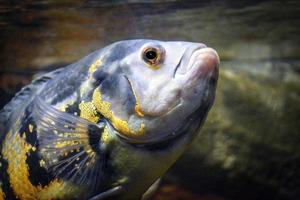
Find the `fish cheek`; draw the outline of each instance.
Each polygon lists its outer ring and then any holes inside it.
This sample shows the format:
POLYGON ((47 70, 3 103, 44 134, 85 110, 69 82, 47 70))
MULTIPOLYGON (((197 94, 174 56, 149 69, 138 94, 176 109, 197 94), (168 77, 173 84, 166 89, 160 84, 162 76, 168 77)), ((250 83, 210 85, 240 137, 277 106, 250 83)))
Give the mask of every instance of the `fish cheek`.
POLYGON ((110 102, 112 111, 119 117, 123 119, 128 119, 128 116, 132 115, 134 113, 135 103, 135 97, 132 91, 129 83, 125 76, 117 74, 113 74, 105 79, 100 86, 99 89, 102 95, 103 100, 110 102))
POLYGON ((104 81, 99 87, 94 90, 92 100, 93 105, 94 105, 99 113, 105 118, 111 122, 115 129, 123 135, 131 137, 138 137, 144 134, 145 126, 143 122, 139 123, 139 126, 131 127, 129 123, 130 116, 134 116, 135 112, 135 106, 136 104, 135 97, 131 89, 130 83, 125 76, 115 74, 111 76, 104 81))

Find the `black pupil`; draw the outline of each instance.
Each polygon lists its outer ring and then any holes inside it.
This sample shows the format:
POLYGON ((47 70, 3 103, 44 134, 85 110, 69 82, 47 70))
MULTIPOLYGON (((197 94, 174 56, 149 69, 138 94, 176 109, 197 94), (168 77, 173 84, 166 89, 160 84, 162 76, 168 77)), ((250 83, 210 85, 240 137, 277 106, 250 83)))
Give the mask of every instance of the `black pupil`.
POLYGON ((149 51, 147 51, 145 55, 147 59, 152 60, 156 58, 157 57, 157 53, 155 51, 151 50, 149 51))

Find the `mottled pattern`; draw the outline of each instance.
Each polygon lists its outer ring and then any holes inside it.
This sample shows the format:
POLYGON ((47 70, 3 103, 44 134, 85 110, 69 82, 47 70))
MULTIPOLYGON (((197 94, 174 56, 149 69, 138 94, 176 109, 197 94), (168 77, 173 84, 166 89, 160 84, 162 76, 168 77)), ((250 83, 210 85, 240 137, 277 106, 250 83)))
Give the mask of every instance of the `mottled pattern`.
MULTIPOLYGON (((210 74, 206 74, 207 69, 192 65, 188 67, 189 61, 184 64, 181 60, 188 60, 194 55, 205 55, 198 49, 205 48, 202 44, 183 42, 165 42, 150 40, 133 40, 115 43, 95 52, 73 64, 61 69, 42 76, 26 87, 8 104, 0 114, 1 148, 0 167, 3 172, 0 176, 0 199, 46 199, 87 199, 107 194, 109 198, 131 200, 141 198, 143 194, 179 157, 194 137, 194 133, 202 124, 213 101, 217 75, 217 69, 214 65, 210 74), (139 55, 146 49, 157 52, 159 56, 157 62, 147 62, 147 57, 139 55), (184 71, 191 68, 196 72, 185 75, 179 74, 179 78, 174 77, 178 68, 184 71), (157 89, 161 84, 162 90, 157 89), (175 52, 173 46, 178 48, 175 52), (174 103, 179 103, 174 108, 174 103), (191 102, 194 97, 195 101, 191 102)), ((208 49, 215 60, 218 65, 218 55, 212 50, 208 49)))

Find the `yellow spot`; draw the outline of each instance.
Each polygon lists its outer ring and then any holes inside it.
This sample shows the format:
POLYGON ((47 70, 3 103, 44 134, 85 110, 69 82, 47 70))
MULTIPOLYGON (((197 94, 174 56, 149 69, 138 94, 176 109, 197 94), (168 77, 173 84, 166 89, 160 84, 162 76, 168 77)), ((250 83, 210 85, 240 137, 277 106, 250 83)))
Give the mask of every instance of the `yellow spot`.
POLYGON ((80 117, 92 122, 96 122, 95 123, 99 120, 99 117, 97 115, 97 110, 93 103, 91 102, 82 102, 79 104, 79 108, 81 112, 80 113, 80 117))
POLYGON ((36 151, 36 147, 33 146, 31 149, 33 150, 31 151, 36 151))
POLYGON ((102 64, 102 63, 101 59, 97 59, 99 60, 96 60, 96 62, 90 65, 89 69, 89 73, 91 73, 91 74, 95 72, 102 64))
POLYGON ((96 89, 93 94, 92 101, 94 105, 95 105, 97 109, 105 118, 109 119, 115 128, 123 134, 127 136, 134 137, 138 137, 144 134, 144 131, 145 125, 143 124, 140 125, 140 129, 138 131, 134 131, 130 129, 127 121, 119 119, 119 118, 114 115, 110 108, 111 104, 108 102, 102 100, 101 94, 99 90, 97 89, 96 89))
POLYGON ((33 131, 33 125, 31 124, 30 123, 28 129, 29 127, 29 132, 32 133, 33 131))
MULTIPOLYGON (((53 151, 52 153, 55 154, 59 154, 62 156, 66 157, 71 153, 75 151, 80 153, 81 149, 79 148, 73 148, 79 145, 83 147, 85 152, 87 153, 90 158, 95 158, 96 154, 95 153, 90 145, 89 140, 87 134, 88 130, 84 128, 80 130, 77 131, 80 133, 63 133, 60 137, 62 138, 58 141, 53 142, 53 146, 57 151, 58 152, 53 151)), ((53 163, 57 162, 53 160, 52 156, 49 156, 49 160, 53 163)), ((52 147, 48 147, 46 148, 50 148, 52 147)))
POLYGON ((10 184, 13 190, 19 199, 33 200, 38 199, 54 199, 58 193, 53 193, 53 191, 59 191, 59 195, 64 195, 63 188, 64 190, 63 183, 57 180, 53 180, 49 185, 44 187, 40 185, 35 186, 30 182, 29 175, 29 171, 28 166, 26 162, 28 152, 32 149, 32 146, 25 141, 18 133, 14 134, 10 132, 6 136, 2 152, 3 156, 8 162, 8 167, 7 171, 9 175, 10 184))
POLYGON ((103 64, 102 63, 101 59, 97 59, 99 60, 96 60, 95 64, 97 65, 95 66, 99 66, 103 64))
POLYGON ((66 105, 62 105, 57 108, 59 111, 66 112, 67 107, 68 109, 69 104, 64 104, 66 105))
POLYGON ((95 64, 94 63, 90 65, 89 71, 90 73, 94 73, 97 69, 95 64))
POLYGON ((148 64, 148 67, 154 70, 157 70, 161 68, 161 66, 159 65, 152 65, 148 64))
POLYGON ((2 183, 0 186, 0 200, 4 200, 5 198, 5 194, 2 189, 2 183))
POLYGON ((93 78, 93 73, 103 65, 101 64, 103 64, 101 59, 102 58, 98 59, 93 63, 89 66, 89 75, 87 80, 81 84, 80 89, 80 97, 83 98, 88 92, 92 90, 93 86, 91 85, 91 81, 93 78))
MULTIPOLYGON (((54 147, 57 149, 59 149, 63 148, 77 145, 82 143, 82 141, 78 141, 70 140, 66 139, 65 141, 58 141, 54 143, 54 147)), ((66 136, 67 134, 64 134, 64 136, 62 136, 67 138, 67 136, 66 136)), ((80 136, 79 133, 78 136, 80 136)))
POLYGON ((104 130, 101 136, 101 141, 105 143, 106 144, 110 143, 109 142, 109 132, 107 126, 105 126, 104 130))
POLYGON ((81 86, 80 87, 80 97, 83 98, 83 97, 86 93, 92 89, 92 87, 89 80, 86 80, 88 81, 83 82, 81 86))
POLYGON ((135 111, 138 116, 143 117, 144 117, 144 113, 140 110, 140 106, 137 102, 135 106, 135 111))
MULTIPOLYGON (((65 184, 63 182, 56 180, 54 180, 50 182, 48 186, 46 186, 40 190, 40 191, 37 195, 37 199, 45 200, 56 199, 61 199, 65 198, 67 191, 70 192, 70 190, 69 189, 65 189, 67 188, 65 184)), ((41 188, 41 186, 38 186, 38 188, 41 188)))
POLYGON ((39 165, 42 167, 46 166, 45 165, 45 161, 41 159, 39 162, 39 165))

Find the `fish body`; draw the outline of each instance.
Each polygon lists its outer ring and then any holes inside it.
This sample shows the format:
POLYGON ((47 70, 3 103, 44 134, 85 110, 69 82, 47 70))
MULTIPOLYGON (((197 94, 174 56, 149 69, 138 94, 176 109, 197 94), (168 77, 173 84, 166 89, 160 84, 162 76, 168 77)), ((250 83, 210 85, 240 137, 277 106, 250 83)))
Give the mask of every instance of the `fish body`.
POLYGON ((75 63, 41 76, 25 87, 4 108, 0 114, 0 171, 0 199, 124 199, 140 199, 150 186, 165 173, 184 151, 202 125, 213 102, 218 74, 219 57, 215 51, 200 43, 180 42, 166 42, 154 40, 129 40, 114 43, 87 56, 75 63))

